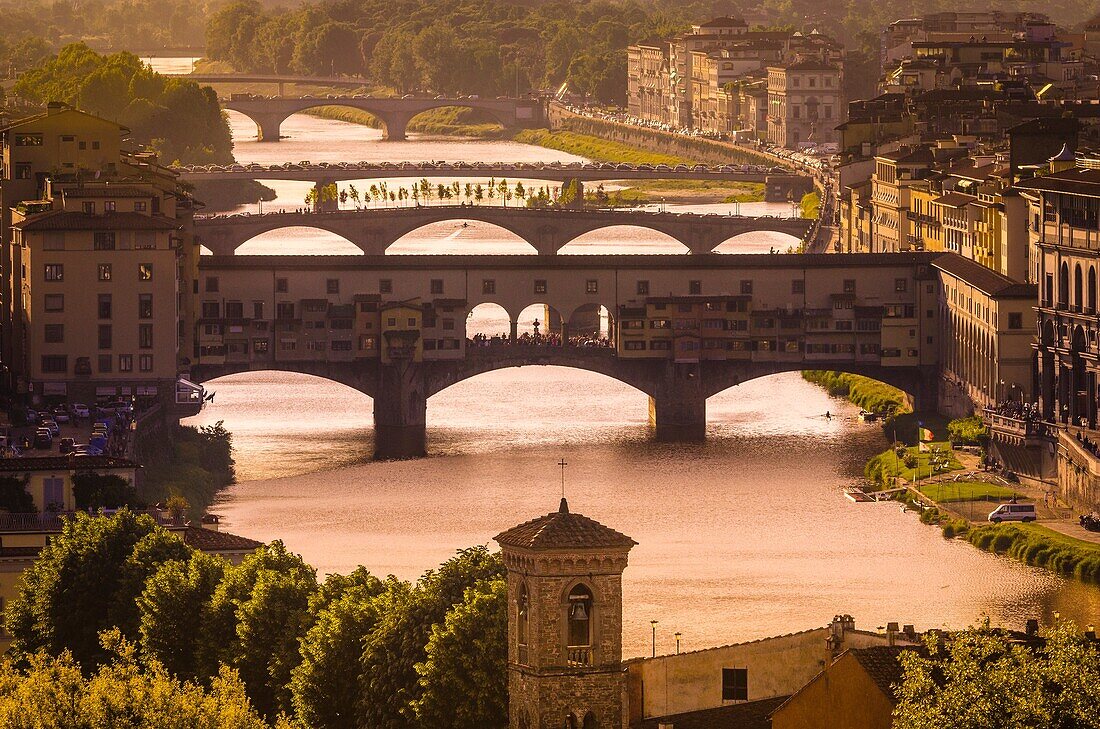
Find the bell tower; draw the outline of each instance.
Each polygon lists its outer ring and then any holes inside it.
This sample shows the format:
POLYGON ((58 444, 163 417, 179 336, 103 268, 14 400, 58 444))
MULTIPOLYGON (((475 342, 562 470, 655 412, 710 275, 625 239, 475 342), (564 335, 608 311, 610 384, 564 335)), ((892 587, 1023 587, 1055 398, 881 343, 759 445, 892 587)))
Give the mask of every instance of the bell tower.
POLYGON ((626 725, 626 676, 622 661, 622 577, 630 549, 636 544, 632 539, 589 518, 570 512, 564 497, 558 510, 496 535, 507 571, 508 601, 508 680, 510 729, 624 729, 626 725))

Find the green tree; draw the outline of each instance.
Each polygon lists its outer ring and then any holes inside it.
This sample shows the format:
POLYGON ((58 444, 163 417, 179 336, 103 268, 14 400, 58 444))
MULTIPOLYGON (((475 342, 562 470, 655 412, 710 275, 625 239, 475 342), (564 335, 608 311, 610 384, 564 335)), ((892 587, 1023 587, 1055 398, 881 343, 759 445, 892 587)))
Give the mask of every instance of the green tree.
POLYGON ((463 601, 448 612, 443 623, 434 626, 426 650, 426 660, 416 665, 422 694, 412 705, 418 724, 425 729, 446 726, 456 729, 505 729, 508 725, 507 678, 507 586, 503 578, 480 582, 467 589, 463 601))
POLYGON ((66 521, 60 533, 44 548, 35 562, 24 574, 19 593, 5 612, 5 625, 12 638, 12 654, 25 657, 42 649, 56 656, 68 649, 79 664, 92 669, 106 657, 98 637, 101 631, 117 627, 127 636, 136 636, 139 631, 138 597, 144 589, 145 580, 167 561, 188 559, 191 551, 181 540, 160 527, 147 515, 136 515, 125 509, 109 517, 80 514, 66 521))
POLYGON ((297 644, 310 626, 310 598, 318 589, 314 569, 302 561, 301 557, 290 553, 279 540, 251 554, 238 565, 228 569, 215 590, 204 618, 202 635, 196 650, 196 672, 200 675, 214 675, 220 662, 237 669, 255 706, 265 716, 272 716, 280 710, 289 711, 291 707, 290 674, 301 660, 297 644))
POLYGON ((96 509, 115 509, 125 506, 137 507, 139 505, 135 487, 126 479, 116 474, 100 474, 93 472, 82 472, 73 475, 73 496, 78 510, 96 509))
POLYGON ((138 599, 140 630, 140 645, 143 652, 159 661, 173 676, 185 680, 208 680, 210 665, 199 671, 199 646, 213 596, 228 566, 225 559, 195 551, 187 562, 173 561, 163 564, 146 582, 144 591, 138 599))
POLYGON ((422 691, 415 665, 426 660, 426 648, 434 625, 443 622, 451 607, 463 601, 466 589, 481 581, 503 576, 504 572, 500 557, 489 553, 485 547, 475 547, 462 550, 456 556, 422 577, 407 599, 394 607, 384 615, 366 641, 361 666, 363 681, 360 688, 360 725, 380 729, 404 729, 410 726, 414 718, 411 704, 419 699, 422 691))
POLYGON ((926 656, 910 650, 900 655, 905 677, 897 688, 898 701, 894 714, 894 729, 1031 729, 1038 726, 1054 729, 1095 729, 1100 726, 1100 650, 1093 641, 1087 639, 1070 623, 1059 624, 1047 635, 1044 643, 1022 644, 986 627, 974 628, 943 636, 929 637, 926 656))
POLYGON ((365 641, 381 617, 407 598, 410 585, 391 577, 383 583, 361 568, 347 578, 336 575, 331 576, 314 597, 315 622, 301 641, 302 662, 292 671, 291 688, 294 709, 299 720, 311 727, 338 729, 354 726, 359 689, 359 665, 365 641))
POLYGON ((27 479, 3 475, 0 479, 0 508, 10 513, 32 513, 37 510, 32 496, 27 490, 27 479))

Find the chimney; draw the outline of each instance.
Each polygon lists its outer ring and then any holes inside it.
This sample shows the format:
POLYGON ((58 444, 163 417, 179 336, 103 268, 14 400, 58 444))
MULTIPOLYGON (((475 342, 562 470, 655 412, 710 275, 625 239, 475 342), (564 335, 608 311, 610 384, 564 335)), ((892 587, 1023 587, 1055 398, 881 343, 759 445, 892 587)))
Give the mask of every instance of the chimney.
POLYGON ((52 101, 47 104, 47 115, 50 116, 55 115, 67 107, 64 103, 56 101, 52 101))
POLYGON ((1036 619, 1028 619, 1026 622, 1025 633, 1030 636, 1038 635, 1039 631, 1039 621, 1036 619))
POLYGON ((914 625, 910 624, 905 624, 907 625, 903 625, 902 631, 905 636, 911 641, 915 641, 917 637, 914 625))
POLYGON ((899 624, 896 622, 889 622, 887 625, 886 630, 888 645, 893 646, 896 642, 896 636, 899 631, 899 624))

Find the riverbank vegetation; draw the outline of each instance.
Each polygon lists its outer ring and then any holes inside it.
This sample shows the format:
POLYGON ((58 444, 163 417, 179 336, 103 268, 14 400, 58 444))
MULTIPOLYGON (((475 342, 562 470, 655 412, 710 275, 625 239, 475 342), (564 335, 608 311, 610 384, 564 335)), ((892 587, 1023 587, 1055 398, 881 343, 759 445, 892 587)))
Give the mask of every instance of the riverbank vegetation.
POLYGON ((803 195, 801 199, 800 204, 800 209, 801 217, 807 219, 816 219, 819 217, 821 200, 819 194, 815 191, 803 195))
POLYGON ((834 371, 818 370, 805 370, 801 373, 805 380, 823 387, 833 397, 843 397, 864 410, 888 417, 911 411, 905 393, 897 388, 867 377, 834 371))
POLYGON ((188 186, 194 197, 205 204, 205 212, 224 212, 243 205, 256 204, 261 200, 265 202, 275 200, 276 191, 255 180, 198 180, 188 186))
POLYGON ((202 515, 213 502, 218 492, 235 481, 235 472, 232 451, 232 435, 220 421, 212 426, 169 426, 154 430, 152 435, 140 436, 137 442, 137 458, 143 465, 140 497, 150 504, 179 496, 186 501, 192 516, 202 515))
POLYGON ((152 148, 164 164, 176 162, 188 164, 232 162, 232 141, 229 127, 213 90, 184 79, 157 74, 144 65, 137 56, 125 52, 104 56, 96 53, 83 44, 72 44, 22 75, 14 86, 14 94, 31 103, 43 105, 51 101, 59 101, 126 126, 130 129, 133 140, 152 148))
MULTIPOLYGON (((459 107, 442 107, 424 112, 413 118, 407 126, 407 131, 414 133, 445 136, 460 136, 484 139, 495 139, 504 138, 508 133, 504 127, 490 117, 476 110, 459 107)), ((374 128, 381 128, 382 124, 374 115, 361 110, 338 106, 323 106, 303 112, 312 116, 358 124, 374 128)))
POLYGON ((1100 544, 1076 539, 1036 524, 984 524, 970 527, 962 536, 975 546, 984 550, 1012 557, 1033 566, 1045 568, 1060 574, 1094 582, 1100 582, 1100 544))
MULTIPOLYGON (((190 549, 176 536, 155 525, 151 518, 124 510, 109 517, 79 516, 69 522, 26 572, 19 594, 4 611, 5 625, 13 642, 10 655, 19 674, 0 680, 0 707, 40 666, 63 665, 89 676, 116 669, 121 657, 136 688, 155 681, 168 696, 182 691, 209 702, 188 686, 208 686, 237 708, 247 700, 260 717, 324 729, 342 729, 355 723, 392 729, 503 729, 507 724, 506 676, 507 608, 503 563, 483 546, 463 550, 413 584, 390 577, 380 580, 361 567, 347 575, 334 574, 319 583, 315 570, 277 541, 250 554, 239 565, 190 549), (140 655, 140 662, 126 662, 126 655, 140 655), (164 687, 165 676, 179 684, 164 687)), ((53 718, 70 703, 45 699, 68 696, 61 681, 35 682, 43 718, 53 718)), ((120 712, 144 693, 140 690, 115 697, 120 712)), ((204 726, 254 726, 256 722, 240 723, 210 720, 204 726)))
POLYGON ((952 443, 959 445, 969 445, 985 447, 989 440, 989 431, 980 415, 973 415, 968 417, 954 419, 947 424, 947 432, 952 443))
POLYGON ((911 446, 899 445, 888 449, 874 456, 865 463, 864 477, 877 488, 892 488, 899 478, 911 483, 947 472, 962 469, 962 465, 947 442, 933 442, 928 444, 929 451, 921 451, 919 446, 911 446))

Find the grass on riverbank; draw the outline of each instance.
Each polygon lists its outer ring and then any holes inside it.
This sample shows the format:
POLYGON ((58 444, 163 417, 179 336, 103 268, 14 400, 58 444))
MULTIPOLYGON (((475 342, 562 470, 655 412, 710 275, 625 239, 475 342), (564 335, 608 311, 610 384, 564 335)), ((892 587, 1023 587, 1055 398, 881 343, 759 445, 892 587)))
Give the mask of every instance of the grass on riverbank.
POLYGON ((921 485, 920 492, 933 501, 944 504, 948 503, 974 501, 983 501, 998 502, 1008 500, 1019 494, 1016 490, 992 483, 980 481, 960 481, 956 482, 944 482, 921 485))
POLYGON ((1070 537, 1037 524, 991 524, 970 527, 965 534, 967 541, 983 550, 1012 557, 1032 566, 1047 568, 1060 574, 1094 582, 1100 582, 1100 545, 1070 537))
POLYGON ((961 470, 963 466, 956 457, 947 441, 929 443, 930 448, 929 452, 920 452, 917 446, 900 446, 896 452, 893 447, 869 459, 865 466, 864 475, 873 484, 881 488, 892 487, 897 476, 909 482, 916 482, 918 475, 922 479, 956 470, 961 470), (937 456, 938 464, 934 469, 931 464, 933 455, 937 456))
MULTIPOLYGON (((501 138, 506 136, 506 128, 475 110, 459 107, 442 107, 421 113, 410 121, 407 128, 409 132, 447 136, 461 136, 485 139, 501 138)), ((358 124, 374 128, 381 128, 382 124, 375 116, 367 112, 352 108, 337 106, 322 106, 303 112, 312 116, 358 124)))
POLYGON ((841 372, 821 370, 806 370, 801 373, 805 380, 823 387, 833 397, 844 397, 854 404, 865 410, 889 416, 909 412, 910 408, 904 392, 894 387, 870 378, 841 372))
POLYGON ((515 134, 513 138, 517 142, 539 146, 585 157, 594 161, 634 164, 663 164, 672 166, 680 164, 701 164, 699 160, 652 152, 622 143, 570 131, 552 131, 545 129, 524 129, 515 134))

